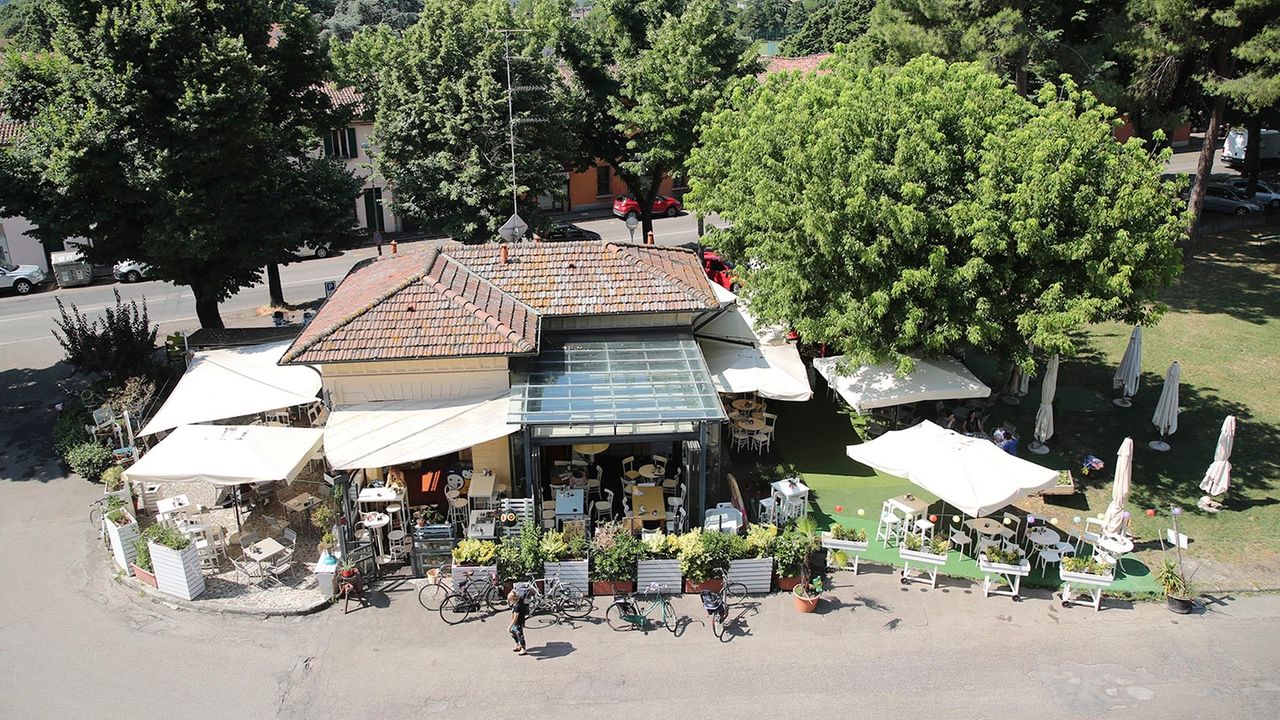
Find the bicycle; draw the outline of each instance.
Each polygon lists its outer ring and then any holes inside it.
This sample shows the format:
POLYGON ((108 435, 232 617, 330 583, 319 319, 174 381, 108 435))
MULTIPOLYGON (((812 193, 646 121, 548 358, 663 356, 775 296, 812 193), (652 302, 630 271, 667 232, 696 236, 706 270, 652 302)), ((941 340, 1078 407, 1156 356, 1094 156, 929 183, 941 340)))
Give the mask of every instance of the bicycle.
POLYGON ((720 569, 718 573, 722 581, 722 587, 720 591, 703 590, 700 594, 701 600, 710 620, 713 633, 719 640, 723 636, 729 612, 729 608, 741 602, 748 592, 745 584, 730 581, 726 570, 720 569))
POLYGON ((89 520, 92 526, 97 528, 99 540, 106 544, 110 541, 106 531, 105 522, 105 518, 107 499, 105 496, 90 503, 89 520))
POLYGON ((533 615, 544 610, 573 619, 584 619, 589 616, 593 608, 592 602, 584 593, 573 586, 560 580, 558 574, 540 580, 531 574, 527 583, 521 585, 527 589, 526 599, 529 604, 529 614, 533 615), (543 589, 538 588, 541 581, 543 589))
POLYGON ((445 598, 454 591, 452 580, 450 573, 451 565, 447 562, 434 569, 428 571, 427 583, 422 586, 418 593, 419 602, 427 611, 438 612, 445 598))
POLYGON ((441 603, 439 611, 442 620, 450 625, 456 625, 466 620, 471 613, 480 610, 482 601, 492 613, 507 608, 506 596, 498 585, 496 575, 491 573, 486 577, 472 579, 474 571, 468 570, 455 591, 446 596, 441 603))
POLYGON ((613 602, 605 613, 607 623, 615 631, 619 631, 642 628, 651 613, 656 609, 661 608, 660 618, 663 625, 674 634, 676 630, 676 617, 674 608, 666 593, 668 586, 653 583, 642 593, 634 593, 627 595, 616 595, 613 602), (636 597, 641 594, 648 595, 656 595, 651 605, 641 613, 636 603, 636 597))

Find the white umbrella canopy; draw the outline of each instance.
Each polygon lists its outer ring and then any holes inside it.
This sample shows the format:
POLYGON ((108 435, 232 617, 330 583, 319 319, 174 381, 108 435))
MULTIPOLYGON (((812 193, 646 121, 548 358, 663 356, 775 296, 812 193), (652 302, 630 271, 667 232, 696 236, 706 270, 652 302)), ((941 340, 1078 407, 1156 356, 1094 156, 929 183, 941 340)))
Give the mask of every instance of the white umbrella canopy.
POLYGON ((1110 534, 1120 534, 1124 524, 1124 507, 1131 488, 1132 458, 1134 445, 1131 438, 1126 438, 1120 447, 1118 453, 1113 486, 1113 498, 1107 509, 1103 522, 1103 532, 1110 534))
POLYGON ((1214 460, 1209 467, 1199 487, 1210 495, 1214 496, 1224 494, 1229 489, 1232 466, 1230 462, 1230 458, 1233 448, 1236 429, 1236 416, 1227 416, 1223 422, 1215 453, 1214 460))
POLYGON ((1178 428, 1180 368, 1179 363, 1174 361, 1167 372, 1159 399, 1151 421, 1160 430, 1161 436, 1159 440, 1148 443, 1151 448, 1160 451, 1168 451, 1169 445, 1164 442, 1164 437, 1175 433, 1178 428))
POLYGON ((1129 399, 1137 393, 1141 369, 1142 335, 1141 326, 1135 326, 1119 366, 1113 379, 1113 388, 1122 390, 1123 397, 1114 399, 1114 404, 1123 407, 1130 407, 1132 403, 1129 399))
POLYGON ((1056 385, 1060 359, 1059 355, 1055 353, 1048 361, 1042 382, 1041 404, 1037 412, 1034 434, 1036 440, 1028 448, 1036 454, 1044 454, 1048 452, 1048 448, 1044 444, 1054 433, 1054 420, 1052 404, 1056 393, 1056 385))

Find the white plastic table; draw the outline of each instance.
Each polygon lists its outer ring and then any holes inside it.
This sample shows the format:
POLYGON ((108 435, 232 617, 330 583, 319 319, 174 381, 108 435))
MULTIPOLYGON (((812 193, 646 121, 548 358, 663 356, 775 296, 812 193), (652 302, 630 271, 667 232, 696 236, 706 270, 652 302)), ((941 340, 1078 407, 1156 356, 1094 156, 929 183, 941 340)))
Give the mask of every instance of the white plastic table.
POLYGON ((170 498, 164 498, 159 500, 156 505, 156 511, 157 517, 161 522, 165 522, 169 520, 168 516, 176 512, 184 510, 192 505, 187 496, 184 494, 170 498))
POLYGON ((396 502, 401 500, 403 496, 401 492, 396 488, 392 487, 373 487, 362 489, 359 493, 358 498, 358 502, 362 503, 371 502, 396 502))
POLYGON ((1027 533, 1027 539, 1037 546, 1054 546, 1061 541, 1061 536, 1055 531, 1047 527, 1041 527, 1027 533))
POLYGON ((585 490, 579 489, 569 489, 559 493, 555 500, 555 512, 557 519, 571 519, 583 516, 584 512, 585 490))
POLYGON ((378 555, 384 555, 382 535, 382 528, 386 527, 390 521, 390 517, 387 513, 375 512, 364 513, 361 518, 366 526, 374 535, 378 551, 378 555))
POLYGON ((742 526, 743 516, 741 512, 735 508, 713 508, 706 511, 704 517, 704 529, 729 534, 736 534, 742 526))

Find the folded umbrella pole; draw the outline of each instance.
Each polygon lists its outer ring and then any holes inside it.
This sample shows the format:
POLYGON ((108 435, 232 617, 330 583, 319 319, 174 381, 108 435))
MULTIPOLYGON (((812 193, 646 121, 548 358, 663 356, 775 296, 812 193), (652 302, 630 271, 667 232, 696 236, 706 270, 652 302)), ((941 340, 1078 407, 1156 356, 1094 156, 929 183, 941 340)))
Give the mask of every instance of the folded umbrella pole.
POLYGON ((1170 449, 1169 443, 1165 442, 1165 437, 1176 432, 1178 425, 1180 369, 1179 363, 1174 361, 1167 372, 1163 387, 1152 420, 1153 424, 1160 430, 1161 438, 1148 444, 1154 450, 1164 452, 1170 449))
POLYGON ((1142 341, 1141 327, 1134 327, 1120 364, 1113 379, 1113 388, 1122 391, 1123 395, 1113 400, 1113 404, 1120 407, 1130 408, 1132 403, 1130 398, 1137 393, 1141 367, 1142 341))
POLYGON ((1054 354, 1048 362, 1042 382, 1041 404, 1037 412, 1034 434, 1035 440, 1029 446, 1029 450, 1036 454, 1047 454, 1049 450, 1045 443, 1054 433, 1053 403, 1056 392, 1056 385, 1059 366, 1059 354, 1054 354))

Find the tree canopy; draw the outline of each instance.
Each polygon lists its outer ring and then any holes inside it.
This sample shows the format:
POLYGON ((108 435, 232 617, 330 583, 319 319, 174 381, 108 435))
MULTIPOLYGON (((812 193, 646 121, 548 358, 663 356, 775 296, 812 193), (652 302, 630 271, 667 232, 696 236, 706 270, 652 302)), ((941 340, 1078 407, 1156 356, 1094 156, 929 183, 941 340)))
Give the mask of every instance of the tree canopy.
POLYGON ((895 360, 906 370, 910 356, 936 356, 966 345, 1033 368, 1027 341, 1048 353, 1074 354, 1078 329, 1097 320, 1153 323, 1162 311, 1155 294, 1181 271, 1177 246, 1186 226, 1172 184, 1159 182, 1160 164, 1136 140, 1121 145, 1112 138, 1114 112, 1068 82, 1027 99, 983 67, 922 56, 896 72, 867 68, 840 53, 825 74, 771 76, 763 86, 747 81, 735 86, 730 104, 715 115, 691 161, 691 205, 718 213, 733 225, 716 233, 714 243, 738 264, 753 311, 764 321, 790 324, 806 341, 826 343, 860 361, 895 360))
MULTIPOLYGON (((334 52, 342 72, 375 106, 373 167, 393 184, 395 212, 465 241, 492 241, 512 213, 511 149, 509 135, 506 47, 503 34, 491 31, 502 28, 536 29, 545 25, 541 17, 515 16, 506 0, 427 0, 419 21, 400 34, 387 27, 366 28, 334 52)), ((512 33, 510 71, 513 113, 516 119, 515 150, 521 217, 533 226, 538 222, 537 196, 562 192, 564 167, 577 154, 565 86, 556 72, 554 62, 541 53, 550 36, 544 31, 512 33)))
POLYGON ((325 79, 326 55, 319 51, 316 24, 304 6, 263 0, 228 0, 219 4, 172 3, 161 0, 122 0, 107 7, 88 0, 55 0, 59 21, 50 52, 8 55, 0 72, 0 105, 27 129, 12 147, 0 151, 0 200, 5 214, 25 216, 39 226, 38 238, 56 248, 65 237, 84 237, 93 243, 85 252, 96 263, 132 258, 150 264, 153 277, 191 287, 203 327, 222 327, 217 303, 257 281, 265 264, 290 260, 292 250, 308 242, 343 239, 354 227, 351 206, 359 185, 341 164, 313 153, 321 129, 330 127, 330 103, 318 85, 325 79))

